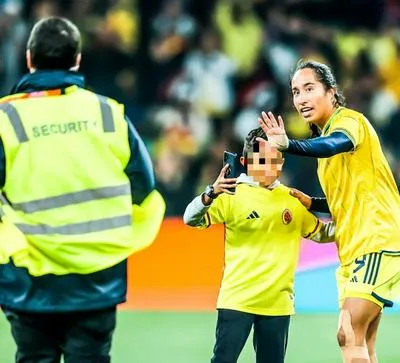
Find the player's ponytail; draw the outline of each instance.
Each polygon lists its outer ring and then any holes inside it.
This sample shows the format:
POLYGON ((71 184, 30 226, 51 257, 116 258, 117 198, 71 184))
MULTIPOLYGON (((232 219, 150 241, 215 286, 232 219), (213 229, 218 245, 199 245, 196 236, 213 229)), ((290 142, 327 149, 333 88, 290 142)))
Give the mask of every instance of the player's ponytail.
POLYGON ((338 87, 336 87, 336 91, 334 96, 335 98, 335 107, 344 106, 346 105, 346 102, 345 97, 342 92, 338 87))

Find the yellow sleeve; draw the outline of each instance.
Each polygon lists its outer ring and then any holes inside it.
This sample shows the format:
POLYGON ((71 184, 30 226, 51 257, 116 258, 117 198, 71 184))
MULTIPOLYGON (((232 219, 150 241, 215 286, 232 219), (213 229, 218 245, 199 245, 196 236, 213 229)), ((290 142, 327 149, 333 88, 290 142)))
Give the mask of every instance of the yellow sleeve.
POLYGON ((363 126, 361 120, 356 119, 351 117, 342 117, 334 122, 330 130, 330 134, 337 131, 343 132, 347 136, 349 137, 353 144, 355 149, 363 142, 364 138, 364 131, 363 126))
POLYGON ((229 1, 220 1, 218 5, 217 6, 215 13, 215 22, 218 28, 222 31, 229 31, 229 30, 232 26, 232 5, 227 2, 229 1))
POLYGON ((303 221, 302 226, 302 236, 305 238, 309 238, 313 235, 319 231, 322 226, 322 224, 316 216, 311 213, 304 207, 302 207, 303 216, 302 221, 303 221))
POLYGON ((222 224, 226 222, 229 217, 230 201, 230 197, 226 194, 222 194, 217 198, 215 199, 206 214, 207 226, 214 224, 222 224))

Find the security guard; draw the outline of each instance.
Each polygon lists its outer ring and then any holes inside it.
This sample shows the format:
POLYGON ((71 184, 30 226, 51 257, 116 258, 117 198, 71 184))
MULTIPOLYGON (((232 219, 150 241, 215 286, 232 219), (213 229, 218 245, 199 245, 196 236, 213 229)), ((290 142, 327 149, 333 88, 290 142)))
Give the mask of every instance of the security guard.
POLYGON ((154 188, 153 168, 145 146, 134 128, 125 118, 123 106, 113 100, 84 89, 84 77, 77 72, 81 58, 81 38, 78 28, 66 19, 53 17, 40 20, 31 31, 27 49, 27 64, 30 71, 14 88, 11 95, 0 100, 0 187, 2 191, 3 216, 0 225, 0 302, 10 324, 17 347, 16 362, 33 363, 60 362, 62 355, 65 363, 86 362, 110 362, 110 347, 116 320, 116 306, 126 299, 126 260, 129 255, 151 243, 158 232, 165 210, 164 200, 154 188))

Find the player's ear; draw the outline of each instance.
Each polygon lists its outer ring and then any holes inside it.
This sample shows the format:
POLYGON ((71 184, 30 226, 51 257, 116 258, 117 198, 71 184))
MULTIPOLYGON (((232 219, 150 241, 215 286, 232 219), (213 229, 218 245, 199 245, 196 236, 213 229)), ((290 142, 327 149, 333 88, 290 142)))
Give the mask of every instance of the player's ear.
POLYGON ((244 165, 245 159, 242 155, 240 158, 240 162, 243 167, 244 165))

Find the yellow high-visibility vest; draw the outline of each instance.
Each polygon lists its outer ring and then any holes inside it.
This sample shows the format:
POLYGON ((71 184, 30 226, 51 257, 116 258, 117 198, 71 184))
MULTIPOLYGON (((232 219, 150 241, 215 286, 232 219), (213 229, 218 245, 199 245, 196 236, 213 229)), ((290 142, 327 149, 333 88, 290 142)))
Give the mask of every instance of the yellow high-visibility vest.
POLYGON ((2 192, 3 222, 0 226, 0 263, 5 263, 10 256, 17 266, 27 267, 32 275, 38 276, 50 273, 59 275, 72 273, 87 274, 111 267, 152 242, 156 236, 164 214, 165 206, 163 199, 156 191, 152 192, 140 206, 135 206, 137 215, 142 216, 142 221, 134 220, 129 179, 124 171, 130 157, 130 149, 128 139, 128 125, 124 118, 124 107, 115 101, 80 88, 73 86, 64 90, 63 94, 57 96, 12 98, 0 103, 0 137, 4 145, 6 161, 6 182, 2 192), (149 212, 148 208, 154 208, 154 216, 149 212), (10 249, 6 244, 12 244, 16 247, 10 249))

